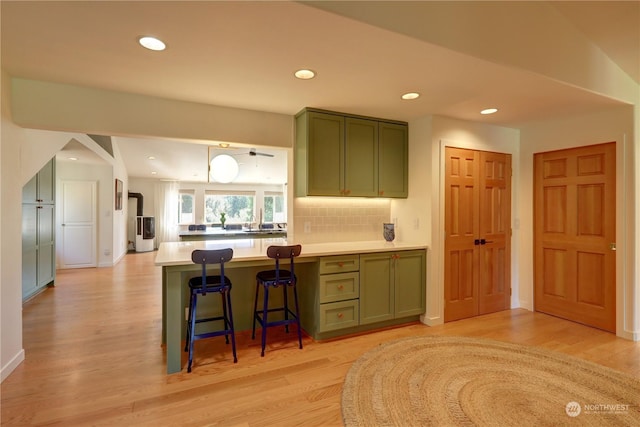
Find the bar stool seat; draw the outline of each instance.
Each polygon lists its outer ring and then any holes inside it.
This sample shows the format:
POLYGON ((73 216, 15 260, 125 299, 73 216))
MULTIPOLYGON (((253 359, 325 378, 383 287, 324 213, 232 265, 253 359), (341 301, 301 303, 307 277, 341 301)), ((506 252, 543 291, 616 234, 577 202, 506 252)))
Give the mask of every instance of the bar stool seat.
POLYGON ((275 269, 262 271, 256 273, 256 292, 254 301, 252 339, 255 339, 256 323, 260 324, 262 328, 261 351, 261 356, 264 357, 266 341, 267 328, 285 325, 285 331, 289 332, 289 325, 293 324, 297 325, 299 348, 303 349, 301 326, 299 316, 299 308, 297 292, 297 278, 294 271, 294 258, 301 254, 301 245, 279 246, 274 246, 267 247, 267 256, 275 260, 275 269), (283 306, 275 308, 269 308, 269 288, 274 288, 283 287, 283 306), (289 307, 288 288, 292 288, 294 299, 295 313, 289 307), (278 312, 284 313, 284 319, 274 320, 268 320, 269 314, 278 312), (280 259, 290 259, 290 269, 280 269, 280 259), (263 304, 262 309, 258 310, 259 291, 263 288, 263 304))
POLYGON ((201 276, 191 278, 188 283, 190 291, 190 298, 185 347, 185 352, 189 351, 187 372, 191 372, 193 358, 194 342, 200 339, 224 335, 227 345, 229 341, 231 335, 232 349, 235 364, 237 363, 236 346, 230 292, 232 288, 232 283, 224 273, 224 264, 232 259, 234 251, 230 248, 217 250, 193 250, 192 255, 192 261, 197 264, 202 264, 201 276), (197 303, 199 297, 204 297, 208 293, 220 293, 222 301, 222 315, 197 319, 197 303), (223 322, 222 328, 198 334, 194 333, 196 324, 206 322, 223 322), (207 265, 220 264, 220 275, 206 275, 207 265))

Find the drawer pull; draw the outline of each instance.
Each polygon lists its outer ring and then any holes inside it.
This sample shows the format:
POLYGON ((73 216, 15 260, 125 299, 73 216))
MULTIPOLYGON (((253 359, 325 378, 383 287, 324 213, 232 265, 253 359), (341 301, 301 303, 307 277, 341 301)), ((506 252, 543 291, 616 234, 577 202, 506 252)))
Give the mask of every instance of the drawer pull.
POLYGON ((337 263, 339 267, 343 267, 344 265, 344 263, 343 262, 339 262, 337 263))
POLYGON ((337 286, 337 289, 341 291, 342 290, 344 289, 344 285, 341 284, 337 286))
POLYGON ((337 314, 337 316, 339 319, 343 318, 343 312, 342 314, 341 312, 337 314))

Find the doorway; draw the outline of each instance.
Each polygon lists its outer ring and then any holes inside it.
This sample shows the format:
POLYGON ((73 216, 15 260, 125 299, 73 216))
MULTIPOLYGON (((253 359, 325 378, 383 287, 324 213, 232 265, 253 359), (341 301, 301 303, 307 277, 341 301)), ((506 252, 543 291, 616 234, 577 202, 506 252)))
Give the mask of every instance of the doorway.
POLYGON ((616 226, 616 146, 614 142, 583 147, 534 154, 534 304, 535 310, 609 331, 615 332, 616 316, 615 307, 616 301, 616 246, 615 242, 616 226))
POLYGON ((510 260, 511 254, 511 155, 507 154, 449 147, 445 147, 445 297, 444 320, 447 322, 503 310, 510 309, 511 283, 510 260))

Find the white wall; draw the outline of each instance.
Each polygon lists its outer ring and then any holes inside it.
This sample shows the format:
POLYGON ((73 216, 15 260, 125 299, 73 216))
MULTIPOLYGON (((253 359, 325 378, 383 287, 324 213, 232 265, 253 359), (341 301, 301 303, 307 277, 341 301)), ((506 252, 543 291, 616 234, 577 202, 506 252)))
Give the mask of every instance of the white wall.
POLYGON ((522 127, 521 134, 520 185, 518 189, 520 200, 518 211, 522 226, 520 232, 521 237, 519 250, 522 262, 518 271, 518 280, 520 287, 521 305, 529 309, 533 309, 533 226, 533 153, 616 141, 617 162, 616 199, 617 249, 616 280, 617 318, 616 331, 617 335, 636 340, 640 338, 640 323, 636 315, 640 312, 640 305, 637 300, 638 286, 634 279, 636 252, 636 198, 634 180, 634 157, 638 157, 637 146, 633 141, 638 138, 634 133, 634 106, 616 108, 608 111, 532 124, 522 127))
POLYGON ((435 165, 431 145, 432 124, 433 116, 428 116, 410 122, 409 124, 408 199, 391 199, 391 221, 396 224, 396 237, 402 241, 430 244, 431 240, 432 202, 433 189, 437 187, 437 180, 434 184, 432 174, 433 168, 437 166, 437 156, 435 165))
MULTIPOLYGON (((120 179, 123 183, 123 198, 126 197, 129 185, 129 180, 122 156, 116 141, 112 139, 112 145, 114 157, 112 172, 111 189, 111 198, 113 218, 112 225, 112 264, 116 264, 127 252, 128 247, 127 242, 127 234, 128 226, 127 222, 128 214, 128 204, 123 199, 123 209, 119 211, 115 211, 115 179, 120 179)), ((104 211, 107 212, 108 208, 104 211)))
POLYGON ((10 108, 10 95, 11 91, 9 77, 3 70, 1 75, 0 143, 0 234, 2 238, 0 246, 0 381, 4 380, 24 359, 25 355, 22 346, 22 269, 21 232, 22 214, 21 210, 22 188, 20 158, 20 148, 25 140, 24 131, 13 123, 10 108))

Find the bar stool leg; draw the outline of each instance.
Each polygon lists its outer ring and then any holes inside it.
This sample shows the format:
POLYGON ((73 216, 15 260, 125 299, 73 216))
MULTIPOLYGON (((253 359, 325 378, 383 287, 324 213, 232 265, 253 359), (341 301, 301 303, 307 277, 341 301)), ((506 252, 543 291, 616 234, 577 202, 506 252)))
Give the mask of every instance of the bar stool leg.
POLYGON ((261 353, 261 357, 264 357, 266 342, 267 328, 268 300, 269 291, 268 286, 264 286, 264 303, 263 307, 262 328, 262 341, 261 345, 262 349, 261 353))
MULTIPOLYGON (((285 321, 289 320, 288 299, 288 288, 287 284, 283 284, 285 285, 282 285, 283 289, 284 309, 284 317, 285 321)), ((289 324, 285 323, 285 332, 288 333, 289 331, 289 324)))
POLYGON ((256 292, 254 301, 253 316, 253 318, 252 339, 255 339, 255 335, 257 316, 257 308, 260 285, 260 283, 256 281, 256 292))
POLYGON ((185 338, 185 346, 184 351, 187 352, 189 347, 191 330, 191 319, 192 313, 193 299, 193 295, 194 294, 190 293, 189 308, 188 312, 187 327, 185 338))
MULTIPOLYGON (((228 290, 226 293, 227 300, 225 305, 228 305, 228 323, 230 327, 231 338, 232 344, 232 350, 234 359, 234 363, 237 363, 236 344, 235 337, 235 333, 233 320, 232 307, 230 292, 228 290)), ((225 315, 225 323, 227 323, 226 313, 225 315)), ((226 334, 228 344, 228 333, 227 336, 226 334)), ((223 304, 224 302, 224 296, 223 298, 223 304)))
MULTIPOLYGON (((223 315, 224 328, 225 330, 229 330, 229 318, 227 312, 227 304, 225 300, 225 293, 229 294, 229 291, 225 291, 220 293, 222 301, 223 315)), ((229 341, 228 334, 225 334, 225 340, 226 344, 229 344, 229 341)))
POLYGON ((188 368, 187 372, 191 372, 192 363, 193 359, 194 339, 194 335, 196 319, 197 295, 195 292, 192 296, 193 303, 192 308, 193 308, 190 321, 189 349, 188 362, 188 368))

